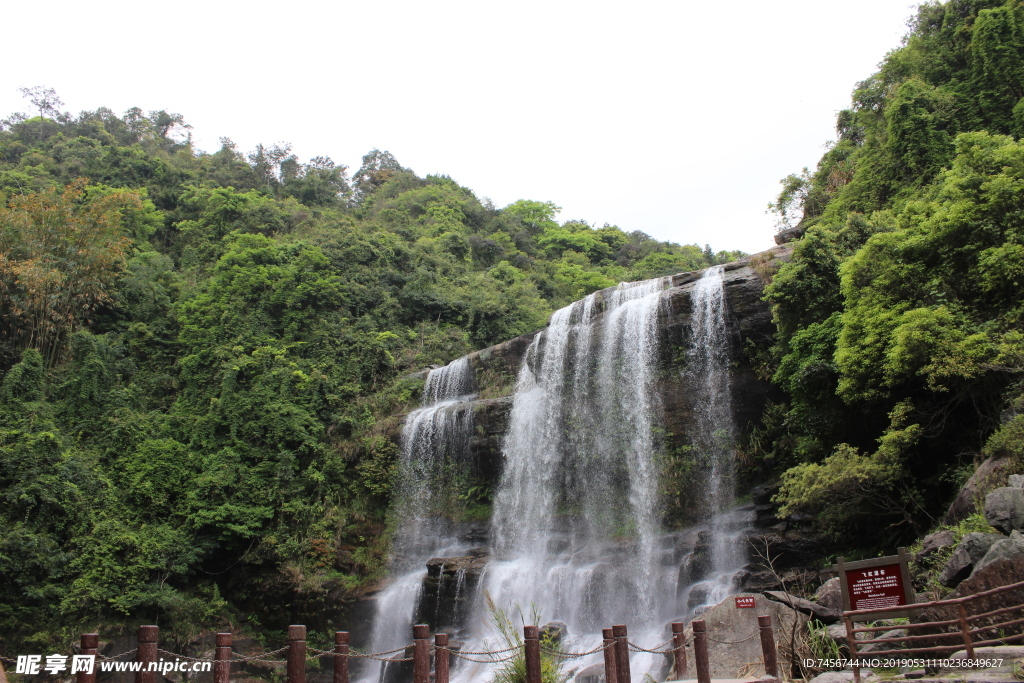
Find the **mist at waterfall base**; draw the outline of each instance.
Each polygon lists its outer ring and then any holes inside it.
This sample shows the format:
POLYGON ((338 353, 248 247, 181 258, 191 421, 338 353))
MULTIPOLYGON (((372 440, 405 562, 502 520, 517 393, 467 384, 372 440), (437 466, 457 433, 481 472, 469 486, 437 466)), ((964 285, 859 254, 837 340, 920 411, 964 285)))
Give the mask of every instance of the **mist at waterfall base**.
MULTIPOLYGON (((519 372, 503 449, 504 468, 495 495, 489 536, 491 555, 471 596, 460 578, 453 596, 460 630, 452 635, 469 651, 503 649, 481 595, 486 592, 497 607, 529 623, 535 611, 541 624, 558 619, 569 628, 564 650, 580 652, 601 646, 601 628, 627 623, 631 641, 650 650, 669 640, 667 625, 729 595, 732 577, 747 561, 740 534, 747 519, 731 509, 733 429, 729 380, 730 340, 727 330, 722 267, 708 269, 691 291, 691 320, 684 383, 694 394, 690 433, 701 500, 691 502, 707 511, 708 520, 699 528, 706 543, 701 553, 692 552, 697 529, 669 532, 661 529, 659 505, 659 437, 662 414, 657 384, 660 367, 658 316, 668 278, 631 283, 595 293, 554 313, 547 328, 533 339, 519 372)), ((370 651, 389 651, 408 644, 430 558, 463 556, 474 551, 472 540, 460 536, 460 527, 442 515, 449 473, 465 466, 472 427, 473 375, 466 357, 428 374, 422 407, 410 414, 403 429, 398 518, 391 567, 393 582, 379 595, 370 651)), ((664 656, 637 652, 631 658, 632 675, 662 678, 668 661, 664 656)), ((495 665, 454 660, 453 681, 488 680, 495 665)), ((565 669, 579 671, 604 659, 600 652, 567 662, 565 669)), ((381 677, 381 665, 372 661, 362 674, 362 683, 373 683, 381 677)))

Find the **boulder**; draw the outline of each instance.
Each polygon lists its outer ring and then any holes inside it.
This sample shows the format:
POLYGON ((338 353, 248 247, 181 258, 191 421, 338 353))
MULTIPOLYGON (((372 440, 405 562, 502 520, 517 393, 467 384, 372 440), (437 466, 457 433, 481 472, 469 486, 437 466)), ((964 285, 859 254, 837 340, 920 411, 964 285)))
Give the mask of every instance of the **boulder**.
MULTIPOLYGON (((974 595, 1007 585, 1024 582, 1024 563, 1017 559, 1001 559, 992 562, 972 573, 970 577, 962 581, 946 598, 951 599, 974 595)), ((1024 588, 976 599, 968 607, 968 613, 976 615, 1000 609, 1011 605, 1024 604, 1024 588)), ((921 623, 957 619, 957 609, 948 607, 930 607, 920 610, 918 618, 921 623)), ((972 623, 975 628, 1024 617, 1024 609, 1008 614, 1004 613, 993 617, 984 617, 972 623)), ((924 645, 941 644, 938 641, 924 645)), ((929 629, 926 633, 936 631, 929 629)), ((948 640, 942 642, 948 644, 948 640)))
POLYGON ((1014 530, 1009 537, 995 542, 986 553, 976 564, 972 573, 982 571, 986 567, 996 562, 1004 560, 1024 565, 1024 537, 1019 531, 1014 530))
POLYGON ((1019 488, 1024 489, 1024 475, 1017 474, 1013 474, 1008 477, 1008 487, 1019 488))
POLYGON ((432 631, 456 631, 462 626, 470 611, 470 604, 479 583, 481 572, 490 558, 489 548, 472 548, 466 556, 433 558, 426 563, 427 573, 423 580, 422 589, 415 613, 415 623, 425 623, 430 625, 432 631))
POLYGON ((986 521, 994 527, 1006 534, 1010 534, 1014 530, 1024 530, 1024 488, 1004 487, 993 491, 985 497, 984 510, 986 521))
POLYGON ((905 638, 908 634, 906 629, 894 629, 889 631, 884 632, 880 635, 874 636, 869 639, 886 639, 892 641, 888 643, 873 643, 857 648, 861 654, 865 654, 873 652, 882 652, 890 650, 904 649, 905 645, 901 639, 905 638))
POLYGON ((605 683, 606 679, 605 674, 605 668, 603 663, 595 663, 584 668, 575 674, 572 679, 574 683, 605 683))
MULTIPOLYGON (((1024 562, 1016 561, 1012 559, 1002 559, 988 564, 983 568, 974 572, 969 578, 965 580, 951 593, 946 597, 950 599, 972 595, 1015 583, 1024 582, 1024 562)), ((992 604, 974 605, 972 612, 979 613, 1011 604, 1024 604, 1024 589, 1018 589, 1005 594, 992 596, 981 601, 992 604)))
POLYGON ((778 577, 771 571, 757 568, 757 565, 749 565, 734 576, 735 585, 743 592, 761 593, 770 590, 777 590, 783 587, 778 577))
POLYGON ((954 536, 952 530, 945 529, 940 531, 930 534, 922 540, 922 547, 920 551, 915 554, 914 559, 919 564, 930 559, 936 553, 940 550, 954 544, 954 536))
POLYGON ((568 633, 568 627, 564 622, 558 621, 553 621, 546 624, 539 629, 539 635, 541 639, 553 644, 560 644, 568 633))
POLYGON ((773 237, 777 245, 783 245, 801 238, 805 233, 805 229, 799 226, 780 231, 773 237))
POLYGON ((843 609, 840 578, 833 577, 821 585, 815 592, 813 597, 815 602, 822 606, 841 613, 843 609))
POLYGON ((995 542, 1004 538, 999 534, 987 534, 974 532, 964 536, 939 575, 938 580, 942 585, 953 588, 970 575, 975 565, 995 542))
POLYGON ((948 509, 942 520, 944 525, 952 525, 961 521, 978 510, 976 501, 981 500, 986 493, 999 486, 1007 476, 1007 471, 1013 464, 1013 458, 1006 454, 998 454, 983 461, 962 488, 948 509))
POLYGON ((766 591, 765 595, 771 599, 787 605, 825 624, 830 624, 838 622, 842 617, 842 612, 824 605, 809 601, 781 591, 766 591))
MULTIPOLYGON (((777 647, 788 642, 792 628, 802 630, 806 628, 808 616, 762 595, 746 593, 731 596, 703 613, 700 618, 704 619, 707 628, 710 675, 712 679, 738 678, 745 675, 763 676, 764 672, 757 619, 757 615, 770 615, 777 647), (735 597, 753 597, 755 608, 736 608, 735 597)), ((687 648, 688 662, 695 662, 691 642, 687 648)))
POLYGON ((714 582, 707 581, 703 581, 692 585, 687 594, 687 610, 691 611, 700 606, 706 604, 713 593, 716 586, 714 582))
POLYGON ((827 671, 811 679, 809 683, 848 683, 854 679, 854 673, 851 671, 827 671))
POLYGON ((837 623, 828 625, 826 630, 828 637, 837 643, 841 647, 848 648, 848 641, 846 627, 844 623, 837 623))
POLYGON ((713 561, 712 532, 707 529, 699 532, 696 544, 691 552, 685 557, 681 566, 677 585, 682 588, 703 580, 708 576, 711 570, 713 561))

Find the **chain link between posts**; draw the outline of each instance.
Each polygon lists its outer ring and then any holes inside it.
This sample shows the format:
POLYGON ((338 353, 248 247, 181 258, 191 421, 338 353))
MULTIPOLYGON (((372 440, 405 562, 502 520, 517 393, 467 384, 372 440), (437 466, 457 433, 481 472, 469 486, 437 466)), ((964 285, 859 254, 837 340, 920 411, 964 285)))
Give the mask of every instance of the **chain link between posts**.
POLYGON ((110 657, 98 654, 96 656, 98 660, 103 661, 115 661, 122 657, 133 654, 137 652, 137 648, 133 648, 133 649, 110 657))
POLYGON ((541 646, 540 649, 541 653, 556 657, 567 659, 576 658, 590 655, 604 650, 614 645, 614 641, 613 643, 604 644, 589 651, 577 653, 554 650, 541 646))
POLYGON ((631 642, 628 643, 629 649, 635 652, 642 652, 654 654, 669 654, 681 649, 685 649, 687 644, 686 640, 682 645, 666 649, 661 649, 673 644, 674 640, 670 640, 651 649, 646 649, 631 642))
POLYGON ((709 641, 721 644, 729 644, 731 645, 743 643, 753 639, 754 638, 759 636, 759 632, 755 632, 755 633, 744 639, 735 641, 729 641, 719 640, 706 636, 709 641))

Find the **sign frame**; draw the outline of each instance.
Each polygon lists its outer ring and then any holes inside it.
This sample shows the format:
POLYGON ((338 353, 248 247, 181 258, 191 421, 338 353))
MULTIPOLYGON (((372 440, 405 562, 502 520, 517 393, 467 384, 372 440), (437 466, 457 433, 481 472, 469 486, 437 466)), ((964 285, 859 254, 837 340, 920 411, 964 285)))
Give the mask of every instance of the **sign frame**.
POLYGON ((755 597, 738 596, 734 596, 735 604, 735 608, 737 609, 756 608, 756 604, 755 597))
MULTIPOLYGON (((895 556, 882 557, 850 562, 845 562, 845 557, 839 557, 835 566, 835 570, 840 580, 843 605, 843 612, 853 611, 847 572, 851 570, 859 570, 885 566, 898 565, 900 569, 900 577, 905 599, 907 606, 915 604, 916 600, 909 568, 909 562, 911 558, 905 547, 899 547, 895 556)), ((889 610, 879 613, 868 610, 857 610, 857 620, 868 619, 873 614, 877 614, 881 618, 890 618, 911 617, 911 610, 889 610)))

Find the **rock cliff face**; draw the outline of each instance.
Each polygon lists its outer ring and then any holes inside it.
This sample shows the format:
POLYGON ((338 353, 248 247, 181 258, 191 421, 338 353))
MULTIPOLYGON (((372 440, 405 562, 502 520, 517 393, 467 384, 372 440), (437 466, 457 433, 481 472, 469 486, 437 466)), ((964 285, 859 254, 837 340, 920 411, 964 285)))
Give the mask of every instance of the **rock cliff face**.
MULTIPOLYGON (((774 332, 770 306, 761 299, 766 280, 791 253, 791 247, 781 246, 724 266, 724 286, 728 310, 727 325, 732 344, 731 382, 733 399, 732 412, 738 432, 744 433, 758 421, 772 390, 768 382, 758 378, 748 358, 748 349, 766 348, 774 332)), ((470 445, 475 477, 495 485, 500 477, 502 463, 501 442, 507 427, 516 380, 524 357, 539 330, 468 355, 479 399, 472 403, 474 432, 470 445)), ((667 453, 686 453, 691 440, 686 426, 693 423, 694 399, 686 384, 686 352, 690 343, 691 293, 703 270, 672 275, 663 297, 659 318, 661 358, 659 391, 663 420, 663 450, 667 453)), ((676 509, 669 514, 677 522, 687 522, 701 515, 702 511, 692 507, 686 510, 676 509)), ((675 490, 678 496, 693 499, 685 490, 675 490)))
MULTIPOLYGON (((700 413, 707 413, 707 406, 698 405, 700 368, 689 368, 694 340, 696 289, 705 271, 680 273, 666 278, 657 306, 658 355, 644 367, 653 368, 656 390, 654 426, 656 444, 654 450, 663 474, 659 481, 664 531, 658 541, 665 562, 680 567, 680 586, 688 587, 699 582, 711 591, 710 564, 716 546, 712 531, 691 524, 706 526, 717 502, 703 489, 709 477, 699 474, 707 456, 696 432, 700 413)), ((457 633, 459 624, 465 624, 481 579, 481 571, 491 559, 489 526, 484 520, 488 512, 486 489, 497 490, 505 460, 501 446, 509 425, 517 379, 527 354, 539 334, 539 330, 473 353, 458 363, 460 375, 476 398, 443 408, 453 415, 471 413, 471 436, 459 456, 460 476, 467 476, 472 488, 452 496, 451 517, 467 528, 458 534, 458 549, 451 545, 451 555, 427 560, 420 596, 416 604, 414 619, 457 633), (467 504, 463 514, 456 509, 459 499, 467 504)), ((728 338, 728 376, 732 432, 741 439, 760 419, 772 391, 770 384, 756 375, 754 355, 770 346, 774 331, 770 308, 762 299, 764 285, 791 253, 790 247, 782 246, 722 267, 725 334, 728 338)), ((755 501, 738 509, 753 526, 745 533, 760 538, 770 524, 777 545, 787 540, 773 515, 774 506, 755 495, 755 501)), ((610 303, 622 295, 609 290, 589 299, 591 329, 601 329, 604 316, 616 310, 610 303)), ((699 592, 676 596, 680 604, 705 601, 699 592)), ((603 544, 603 552, 626 551, 627 544, 603 544)), ((757 568, 751 564, 743 574, 752 576, 757 568)), ((388 419, 392 425, 402 424, 398 415, 388 419)), ((800 562, 794 556, 782 570, 800 562)), ((744 585, 758 583, 738 576, 744 585)), ((733 489, 735 482, 727 481, 722 484, 733 489)), ((717 336, 714 348, 723 348, 717 336)))

